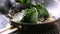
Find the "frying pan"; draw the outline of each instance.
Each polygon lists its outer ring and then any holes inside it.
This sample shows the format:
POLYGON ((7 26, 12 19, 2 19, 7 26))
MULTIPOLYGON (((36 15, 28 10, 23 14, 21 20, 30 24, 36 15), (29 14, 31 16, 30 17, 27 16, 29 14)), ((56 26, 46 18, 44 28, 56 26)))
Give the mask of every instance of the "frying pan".
POLYGON ((18 26, 19 28, 19 25, 23 27, 21 28, 25 28, 25 30, 27 26, 28 28, 33 27, 37 27, 35 26, 41 27, 39 26, 46 27, 44 26, 48 27, 55 24, 59 19, 60 18, 59 14, 60 16, 60 11, 59 13, 60 9, 60 4, 59 0, 32 0, 36 2, 36 3, 39 2, 43 3, 43 4, 46 8, 48 11, 50 15, 51 13, 51 17, 52 15, 55 19, 55 20, 50 22, 44 23, 38 23, 40 24, 34 23, 19 23, 11 21, 12 23, 11 22, 12 25, 17 27, 18 26))

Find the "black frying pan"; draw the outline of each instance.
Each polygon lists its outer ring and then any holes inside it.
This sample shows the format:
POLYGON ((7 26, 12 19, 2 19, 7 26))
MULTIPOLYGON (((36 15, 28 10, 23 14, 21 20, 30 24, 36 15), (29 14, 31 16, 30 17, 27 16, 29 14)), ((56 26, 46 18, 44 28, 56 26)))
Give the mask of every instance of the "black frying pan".
MULTIPOLYGON (((11 21, 11 24, 14 26, 18 27, 19 25, 23 27, 23 28, 27 28, 25 27, 30 28, 33 27, 31 28, 35 27, 35 29, 38 25, 38 29, 41 25, 43 27, 47 27, 48 25, 48 27, 55 24, 59 19, 57 19, 55 20, 50 22, 44 23, 40 24, 42 23, 36 24, 38 23, 18 23, 11 21)), ((58 11, 56 12, 59 12, 57 7, 59 7, 60 9, 59 5, 60 5, 59 1, 51 0, 44 0, 42 3, 44 4, 49 13, 51 12, 55 12, 58 11), (54 10, 54 8, 57 8, 55 10, 57 10, 55 11, 54 10), (57 5, 57 3, 58 3, 58 4, 57 5)), ((53 16, 58 17, 58 16, 53 15, 53 16)), ((52 14, 54 13, 51 13, 51 15, 52 14)), ((38 0, 37 1, 38 3, 38 0)), ((57 13, 57 15, 58 15, 58 14, 57 13)))

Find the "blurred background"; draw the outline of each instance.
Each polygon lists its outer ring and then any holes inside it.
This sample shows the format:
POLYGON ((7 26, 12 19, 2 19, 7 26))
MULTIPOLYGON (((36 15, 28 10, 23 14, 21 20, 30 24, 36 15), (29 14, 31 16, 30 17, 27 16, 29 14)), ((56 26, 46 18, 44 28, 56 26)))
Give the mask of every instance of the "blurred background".
MULTIPOLYGON (((32 23, 31 25, 30 23, 18 23, 18 22, 13 22, 14 20, 17 20, 17 19, 21 20, 22 19, 24 13, 21 12, 21 10, 25 9, 25 8, 29 8, 30 4, 27 4, 25 5, 25 4, 17 3, 17 2, 20 2, 18 0, 0 0, 0 34, 60 34, 60 0, 31 0, 31 4, 33 4, 34 5, 35 3, 42 3, 45 7, 50 15, 53 16, 54 19, 54 21, 51 20, 52 22, 48 22, 48 23, 42 23, 43 24, 39 23, 38 25, 37 23, 32 23), (22 14, 17 14, 17 15, 14 14, 18 13, 18 12, 20 13, 21 12, 22 14), (15 17, 11 17, 15 15, 15 17), (16 17, 17 19, 14 19, 16 17), (11 21, 12 19, 13 21, 11 21), (20 12, 19 11, 20 11, 20 12), (22 17, 21 17, 22 16, 22 17), (14 19, 14 20, 13 19, 14 19)), ((22 0, 21 0, 22 1, 22 0)))

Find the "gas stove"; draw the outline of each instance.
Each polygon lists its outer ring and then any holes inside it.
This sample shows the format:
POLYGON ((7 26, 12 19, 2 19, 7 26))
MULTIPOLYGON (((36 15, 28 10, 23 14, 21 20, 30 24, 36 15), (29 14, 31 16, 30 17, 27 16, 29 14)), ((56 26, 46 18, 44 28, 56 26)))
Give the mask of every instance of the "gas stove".
POLYGON ((48 28, 49 27, 44 27, 40 26, 39 28, 35 28, 33 27, 26 29, 21 29, 17 28, 19 29, 9 34, 59 34, 59 29, 56 23, 55 25, 48 26, 50 27, 48 28))

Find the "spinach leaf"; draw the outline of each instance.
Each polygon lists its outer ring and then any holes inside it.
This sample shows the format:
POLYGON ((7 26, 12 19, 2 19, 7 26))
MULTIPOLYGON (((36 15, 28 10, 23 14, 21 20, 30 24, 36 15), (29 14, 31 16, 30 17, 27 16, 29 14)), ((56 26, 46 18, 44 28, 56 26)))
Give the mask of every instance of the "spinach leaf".
POLYGON ((20 3, 25 4, 30 4, 31 0, 19 0, 20 3))
POLYGON ((37 4, 36 7, 38 12, 38 16, 39 18, 43 17, 45 21, 49 16, 49 14, 47 10, 44 5, 40 4, 37 4))
POLYGON ((38 17, 38 11, 34 8, 36 7, 33 7, 29 9, 24 10, 27 12, 27 13, 25 17, 23 18, 22 22, 28 22, 33 23, 37 23, 38 17))

